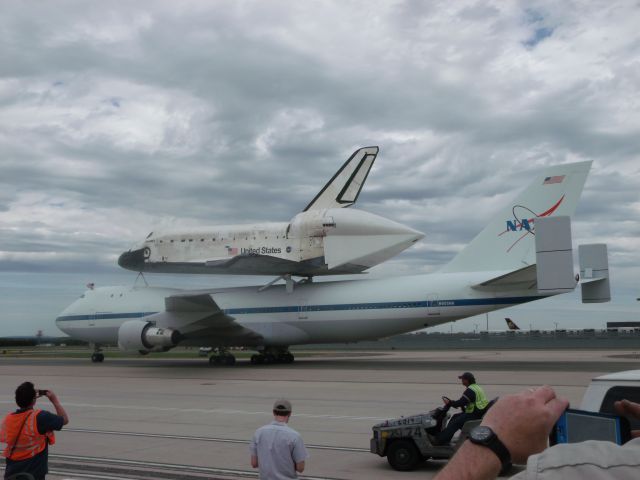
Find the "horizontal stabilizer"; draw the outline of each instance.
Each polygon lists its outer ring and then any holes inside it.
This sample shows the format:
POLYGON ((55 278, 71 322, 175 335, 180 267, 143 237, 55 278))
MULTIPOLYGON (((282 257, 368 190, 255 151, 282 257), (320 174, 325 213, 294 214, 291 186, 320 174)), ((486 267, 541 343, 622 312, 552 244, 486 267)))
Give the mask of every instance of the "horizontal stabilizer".
POLYGON ((333 208, 342 208, 351 206, 356 202, 362 188, 373 165, 379 150, 377 146, 359 148, 351 156, 340 169, 324 187, 303 211, 333 208))
POLYGON ((611 300, 609 275, 608 257, 606 244, 590 244, 578 246, 578 251, 580 270, 582 301, 584 303, 603 303, 611 300))
POLYGON ((536 249, 537 279, 537 288, 540 293, 560 293, 574 290, 576 283, 573 270, 573 260, 570 217, 566 216, 536 218, 535 245, 536 249))
POLYGON ((500 276, 492 278, 479 284, 473 286, 474 289, 483 290, 494 288, 507 289, 532 289, 537 287, 537 269, 535 264, 533 264, 500 276))

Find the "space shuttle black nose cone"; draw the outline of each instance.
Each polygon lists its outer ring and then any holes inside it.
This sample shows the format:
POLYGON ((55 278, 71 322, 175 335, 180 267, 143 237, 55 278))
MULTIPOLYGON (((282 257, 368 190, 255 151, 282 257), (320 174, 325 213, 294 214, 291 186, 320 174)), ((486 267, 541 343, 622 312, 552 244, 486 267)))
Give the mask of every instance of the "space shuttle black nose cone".
POLYGON ((121 254, 118 260, 118 265, 123 268, 135 271, 142 271, 144 264, 145 257, 144 253, 144 249, 139 249, 137 250, 132 250, 125 252, 121 254))

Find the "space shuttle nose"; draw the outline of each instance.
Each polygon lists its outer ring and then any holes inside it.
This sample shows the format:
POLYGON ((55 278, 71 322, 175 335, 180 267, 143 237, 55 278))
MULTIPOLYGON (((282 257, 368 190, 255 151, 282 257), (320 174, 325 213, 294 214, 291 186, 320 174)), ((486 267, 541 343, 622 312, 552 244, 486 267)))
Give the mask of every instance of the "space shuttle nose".
POLYGON ((145 257, 144 254, 144 249, 139 249, 135 250, 130 250, 121 254, 118 260, 118 265, 123 268, 135 271, 142 271, 144 264, 145 257))

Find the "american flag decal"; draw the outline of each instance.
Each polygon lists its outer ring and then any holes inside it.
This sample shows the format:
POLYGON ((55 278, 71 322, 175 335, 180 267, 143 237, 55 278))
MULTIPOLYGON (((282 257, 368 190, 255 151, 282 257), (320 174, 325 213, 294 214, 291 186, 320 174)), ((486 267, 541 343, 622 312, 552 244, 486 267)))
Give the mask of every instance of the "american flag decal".
POLYGON ((557 184, 562 183, 565 177, 565 175, 559 175, 561 176, 556 176, 546 177, 544 180, 543 185, 557 184))
POLYGON ((233 256, 237 255, 238 253, 238 249, 235 247, 226 246, 227 252, 228 250, 228 255, 233 256))

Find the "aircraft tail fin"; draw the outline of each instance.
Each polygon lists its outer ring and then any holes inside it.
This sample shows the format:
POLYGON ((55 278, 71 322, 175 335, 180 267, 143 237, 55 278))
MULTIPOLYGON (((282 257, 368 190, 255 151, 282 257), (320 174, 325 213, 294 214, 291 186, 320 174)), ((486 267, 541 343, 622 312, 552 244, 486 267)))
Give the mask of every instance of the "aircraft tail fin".
POLYGON ((520 328, 512 319, 507 317, 506 319, 505 317, 505 321, 510 331, 511 330, 520 330, 520 328))
POLYGON ((358 148, 349 158, 338 171, 309 204, 303 211, 331 208, 342 208, 352 206, 356 201, 371 169, 378 153, 379 149, 377 146, 358 148))
POLYGON ((516 199, 505 206, 470 243, 449 263, 443 267, 442 272, 461 272, 515 270, 536 263, 535 228, 536 219, 542 217, 570 216, 574 213, 591 165, 590 161, 549 167, 535 174, 531 183, 516 199))

